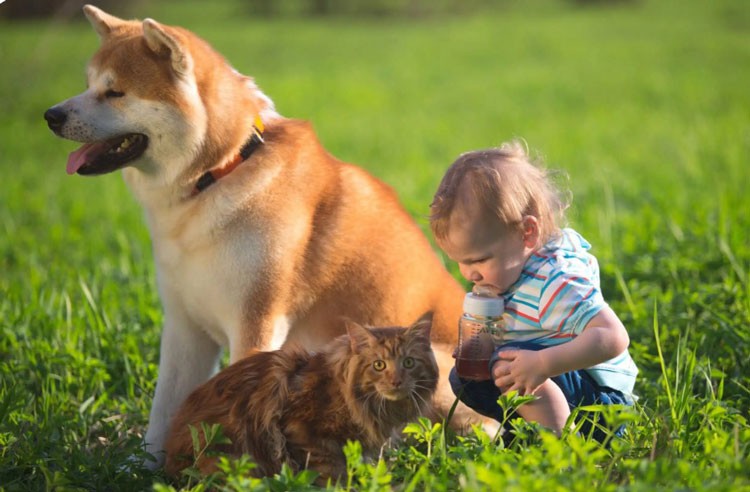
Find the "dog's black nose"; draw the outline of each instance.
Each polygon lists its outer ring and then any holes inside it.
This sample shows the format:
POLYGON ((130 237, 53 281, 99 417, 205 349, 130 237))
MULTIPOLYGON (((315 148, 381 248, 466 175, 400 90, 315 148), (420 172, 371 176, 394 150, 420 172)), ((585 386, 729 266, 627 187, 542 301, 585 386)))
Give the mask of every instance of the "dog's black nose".
POLYGON ((51 108, 44 113, 44 117, 47 122, 50 129, 56 131, 61 129, 65 122, 67 118, 67 114, 61 109, 51 108))

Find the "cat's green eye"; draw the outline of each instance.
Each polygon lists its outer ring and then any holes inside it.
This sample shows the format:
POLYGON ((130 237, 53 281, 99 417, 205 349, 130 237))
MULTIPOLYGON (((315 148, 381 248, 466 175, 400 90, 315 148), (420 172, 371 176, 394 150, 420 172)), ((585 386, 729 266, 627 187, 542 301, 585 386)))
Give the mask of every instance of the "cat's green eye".
POLYGON ((386 365, 386 363, 382 360, 378 360, 373 363, 373 368, 377 371, 382 371, 385 369, 386 365))
POLYGON ((402 363, 403 367, 408 369, 413 367, 415 365, 415 361, 414 358, 410 357, 406 357, 403 361, 402 363))

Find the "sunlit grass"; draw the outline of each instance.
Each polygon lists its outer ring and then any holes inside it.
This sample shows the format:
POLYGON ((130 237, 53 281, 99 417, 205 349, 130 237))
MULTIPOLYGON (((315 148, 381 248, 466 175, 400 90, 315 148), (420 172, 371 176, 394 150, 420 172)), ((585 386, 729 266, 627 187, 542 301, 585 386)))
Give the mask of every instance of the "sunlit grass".
MULTIPOLYGON (((628 436, 605 449, 575 434, 561 440, 518 422, 525 439, 507 445, 480 434, 458 438, 425 424, 412 427, 407 444, 384 454, 381 464, 360 463, 356 446, 347 449, 352 472, 349 485, 358 490, 483 490, 747 489, 750 387, 750 200, 747 158, 750 153, 750 7, 729 0, 714 2, 619 2, 605 7, 550 1, 526 5, 518 1, 482 16, 439 16, 422 19, 258 19, 240 15, 231 2, 207 10, 203 2, 149 2, 137 15, 186 26, 208 39, 242 72, 252 75, 284 115, 312 120, 325 146, 337 157, 360 164, 393 186, 424 230, 429 202, 443 171, 459 153, 521 136, 554 167, 566 170, 574 200, 569 220, 593 245, 601 264, 603 292, 629 329, 632 353, 641 370, 636 408, 620 417, 630 422, 628 436)), ((156 291, 149 239, 138 208, 119 176, 69 177, 64 172, 66 156, 77 145, 52 137, 41 116, 47 107, 84 89, 84 64, 99 41, 87 24, 0 23, 0 174, 0 441, 0 490, 137 490, 187 487, 132 465, 147 419, 157 373, 161 310, 156 291)), ((228 475, 215 483, 228 490, 305 489, 310 477, 288 471, 266 482, 247 478, 248 462, 225 462, 228 475)))

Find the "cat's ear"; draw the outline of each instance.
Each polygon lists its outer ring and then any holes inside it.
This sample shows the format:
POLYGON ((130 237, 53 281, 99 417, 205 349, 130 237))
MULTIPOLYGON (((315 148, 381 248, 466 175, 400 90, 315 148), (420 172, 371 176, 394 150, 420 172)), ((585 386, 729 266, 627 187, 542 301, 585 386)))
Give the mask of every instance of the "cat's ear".
POLYGON ((433 311, 428 311, 421 316, 413 325, 409 327, 408 332, 413 336, 424 337, 429 343, 430 337, 430 333, 432 325, 433 319, 433 311))
POLYGON ((378 339, 365 327, 349 319, 345 319, 345 324, 350 340, 352 352, 359 353, 362 348, 369 345, 378 339))

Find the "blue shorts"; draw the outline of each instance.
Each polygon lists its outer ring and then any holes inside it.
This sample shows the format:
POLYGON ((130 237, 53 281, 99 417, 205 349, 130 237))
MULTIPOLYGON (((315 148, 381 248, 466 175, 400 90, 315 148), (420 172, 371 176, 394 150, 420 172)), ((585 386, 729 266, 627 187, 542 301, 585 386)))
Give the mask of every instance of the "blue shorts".
MULTIPOLYGON (((632 399, 617 390, 599 385, 585 370, 577 370, 550 378, 561 388, 571 410, 579 406, 599 404, 604 405, 616 404, 627 405, 633 405, 632 399)), ((502 423, 504 417, 502 409, 497 402, 501 394, 501 389, 497 388, 492 380, 479 381, 460 379, 454 367, 448 377, 454 394, 465 404, 479 413, 502 423)), ((593 437, 602 443, 608 434, 593 423, 606 426, 598 413, 593 414, 581 412, 580 416, 584 417, 580 432, 584 435, 589 435, 594 427, 593 437)), ((537 351, 548 347, 532 342, 509 342, 502 347, 537 351)), ((624 431, 624 425, 614 431, 616 435, 621 435, 624 431)), ((497 359, 493 358, 490 362, 490 368, 497 359)))

